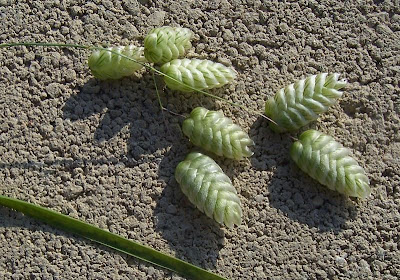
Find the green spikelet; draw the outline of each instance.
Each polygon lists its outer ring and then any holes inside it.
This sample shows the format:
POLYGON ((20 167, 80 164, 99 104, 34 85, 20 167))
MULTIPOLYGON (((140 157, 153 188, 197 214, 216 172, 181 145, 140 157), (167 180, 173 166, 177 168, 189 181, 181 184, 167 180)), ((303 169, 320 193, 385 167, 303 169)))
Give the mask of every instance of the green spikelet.
MULTIPOLYGON (((190 59, 176 59, 163 65, 160 70, 165 74, 183 83, 199 90, 218 88, 223 86, 235 79, 236 73, 232 69, 225 66, 220 63, 216 63, 208 60, 190 59)), ((164 81, 170 89, 186 92, 192 92, 193 90, 186 86, 180 84, 168 77, 164 77, 164 81)))
MULTIPOLYGON (((135 62, 130 60, 111 52, 104 50, 95 50, 91 55, 88 60, 88 64, 91 71, 94 76, 100 80, 117 79, 132 75, 136 71, 142 68, 143 66, 135 62)), ((147 61, 144 56, 144 48, 131 45, 127 46, 122 46, 112 47, 108 48, 108 49, 124 55, 131 58, 143 63, 147 61)))
POLYGON ((184 161, 180 162, 176 168, 175 173, 175 177, 183 192, 196 207, 202 212, 219 223, 224 224, 230 228, 235 224, 240 226, 242 214, 240 202, 238 195, 230 180, 214 160, 207 156, 198 152, 192 152, 186 157, 184 161))
POLYGON ((317 119, 319 114, 326 112, 342 95, 341 89, 347 84, 346 80, 338 80, 339 74, 333 74, 321 73, 323 74, 313 75, 305 79, 297 81, 297 82, 279 90, 274 97, 272 97, 265 103, 265 114, 279 125, 277 126, 271 122, 270 126, 274 131, 279 132, 293 131, 298 129, 317 119))
POLYGON ((165 26, 165 27, 156 28, 151 31, 146 37, 144 41, 145 51, 145 56, 148 61, 158 64, 163 64, 172 60, 183 56, 187 50, 191 48, 191 43, 190 41, 193 35, 193 32, 186 28, 174 27, 165 26))
POLYGON ((293 144, 290 152, 291 158, 295 161, 299 168, 316 180, 330 189, 349 196, 364 198, 370 195, 371 191, 368 178, 363 169, 350 155, 350 150, 345 148, 331 137, 315 130, 308 130, 301 134, 300 139, 293 144))
POLYGON ((246 157, 250 157, 253 153, 249 147, 254 145, 254 143, 244 131, 237 125, 232 123, 232 120, 224 116, 222 112, 214 111, 210 111, 201 107, 197 107, 191 112, 190 117, 183 122, 183 133, 187 136, 194 145, 201 147, 206 150, 214 153, 219 156, 222 156, 233 159, 240 160, 246 157))

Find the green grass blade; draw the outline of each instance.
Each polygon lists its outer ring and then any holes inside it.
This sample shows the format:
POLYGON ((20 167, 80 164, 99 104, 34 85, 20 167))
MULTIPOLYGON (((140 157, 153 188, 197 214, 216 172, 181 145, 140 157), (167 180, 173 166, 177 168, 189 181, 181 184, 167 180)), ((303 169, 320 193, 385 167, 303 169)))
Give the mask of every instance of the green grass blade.
POLYGON ((117 235, 101 229, 87 223, 40 206, 35 205, 27 202, 0 195, 0 205, 11 208, 26 215, 37 219, 45 223, 58 228, 78 235, 106 246, 161 267, 175 272, 190 279, 208 280, 220 280, 227 279, 220 276, 183 261, 160 252, 151 248, 117 235))

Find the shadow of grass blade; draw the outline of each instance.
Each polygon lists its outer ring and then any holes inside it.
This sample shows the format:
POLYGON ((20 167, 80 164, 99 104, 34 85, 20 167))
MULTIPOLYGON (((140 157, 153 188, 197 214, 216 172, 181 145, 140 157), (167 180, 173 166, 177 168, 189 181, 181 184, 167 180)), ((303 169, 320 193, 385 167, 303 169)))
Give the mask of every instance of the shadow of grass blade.
POLYGON ((132 241, 120 236, 101 229, 87 223, 40 206, 35 205, 27 202, 0 195, 0 205, 11 208, 26 215, 37 219, 45 223, 58 228, 78 235, 106 246, 148 262, 158 266, 175 272, 190 279, 213 280, 228 280, 220 276, 178 259, 167 255, 151 248, 132 241))

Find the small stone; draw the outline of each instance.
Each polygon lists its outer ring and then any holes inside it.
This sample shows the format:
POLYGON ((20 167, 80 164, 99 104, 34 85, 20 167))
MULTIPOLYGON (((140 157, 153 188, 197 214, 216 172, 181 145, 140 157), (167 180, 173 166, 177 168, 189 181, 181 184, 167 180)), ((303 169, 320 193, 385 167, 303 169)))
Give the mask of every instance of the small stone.
POLYGON ((55 159, 53 154, 47 154, 47 155, 44 160, 46 164, 50 164, 54 163, 54 161, 55 159))
POLYGON ((347 41, 347 43, 348 47, 355 48, 359 47, 359 44, 357 39, 353 38, 349 38, 347 41))
POLYGON ((198 45, 197 43, 196 52, 198 53, 202 52, 205 48, 205 44, 201 43, 199 43, 198 45))
POLYGON ((225 41, 233 41, 234 39, 234 35, 231 30, 227 29, 223 32, 222 37, 225 41))
POLYGON ((40 129, 43 133, 51 133, 53 130, 54 129, 52 125, 48 124, 45 124, 41 126, 40 129))
POLYGON ((67 199, 73 199, 80 195, 83 191, 83 188, 80 186, 71 186, 65 190, 65 194, 64 194, 67 199))
POLYGON ((383 248, 379 247, 376 249, 376 254, 379 260, 384 260, 385 258, 385 250, 383 248))
POLYGON ((50 83, 50 84, 46 86, 46 90, 47 94, 53 98, 59 97, 61 94, 61 89, 59 88, 59 84, 55 83, 50 83))
POLYGON ((231 61, 227 58, 223 57, 218 57, 218 62, 227 66, 231 66, 232 65, 231 61))
POLYGON ((387 265, 386 263, 378 260, 376 260, 372 262, 372 266, 375 271, 377 270, 378 271, 384 271, 386 269, 387 265))
POLYGON ((363 260, 361 260, 360 263, 360 267, 362 267, 365 271, 370 272, 371 272, 370 270, 370 266, 367 261, 363 260))
POLYGON ((67 69, 65 72, 65 77, 66 81, 72 82, 72 81, 76 80, 76 72, 72 69, 67 69))
POLYGON ((328 275, 327 274, 325 271, 321 270, 316 270, 316 274, 320 277, 317 278, 322 279, 326 279, 328 275))
POLYGON ((356 257, 353 255, 352 255, 348 257, 348 263, 355 263, 356 261, 356 257))
POLYGON ((387 34, 390 34, 394 32, 387 26, 383 24, 378 24, 376 27, 377 34, 378 33, 385 34, 389 35, 387 34))
POLYGON ((70 8, 70 12, 73 17, 74 17, 81 13, 82 12, 82 8, 78 6, 74 6, 70 8))
POLYGON ((347 262, 343 257, 337 256, 335 259, 337 265, 341 266, 345 266, 347 263, 347 262))
POLYGON ((224 246, 225 246, 225 242, 226 244, 225 239, 226 238, 219 238, 217 242, 219 245, 224 246))
POLYGON ((176 207, 174 205, 170 205, 168 206, 166 212, 167 210, 167 213, 171 214, 175 214, 177 211, 176 207))
POLYGON ((255 200, 257 203, 261 203, 264 199, 264 196, 260 194, 261 195, 257 195, 255 198, 255 200))
POLYGON ((244 55, 249 56, 254 54, 254 51, 251 45, 250 45, 245 42, 244 42, 239 45, 239 52, 244 55))
POLYGON ((294 63, 290 63, 287 68, 289 73, 290 71, 292 73, 295 69, 296 65, 294 63))
POLYGON ((60 30, 61 34, 65 35, 69 34, 69 28, 65 26, 62 26, 60 30))
POLYGON ((156 26, 160 26, 164 24, 164 20, 166 13, 167 12, 161 11, 157 12, 156 12, 149 15, 147 19, 147 24, 150 25, 156 26))
POLYGON ((287 24, 285 23, 281 23, 278 27, 277 29, 278 33, 282 34, 283 33, 287 32, 289 28, 287 24))
POLYGON ((76 116, 80 116, 83 112, 83 108, 79 105, 77 105, 74 109, 74 113, 76 116))
POLYGON ((156 271, 153 267, 149 267, 148 271, 148 275, 151 276, 153 276, 156 272, 156 271))
POLYGON ((322 206, 324 202, 324 201, 320 196, 316 196, 312 201, 315 206, 318 207, 322 206))
POLYGON ((50 151, 49 147, 45 146, 40 149, 40 153, 43 155, 47 155, 50 151))
POLYGON ((99 85, 91 84, 88 83, 84 85, 82 89, 82 93, 92 94, 96 94, 100 92, 100 88, 101 89, 99 85))
POLYGON ((293 199, 295 203, 299 206, 304 204, 304 200, 301 194, 299 193, 297 193, 295 194, 293 199))

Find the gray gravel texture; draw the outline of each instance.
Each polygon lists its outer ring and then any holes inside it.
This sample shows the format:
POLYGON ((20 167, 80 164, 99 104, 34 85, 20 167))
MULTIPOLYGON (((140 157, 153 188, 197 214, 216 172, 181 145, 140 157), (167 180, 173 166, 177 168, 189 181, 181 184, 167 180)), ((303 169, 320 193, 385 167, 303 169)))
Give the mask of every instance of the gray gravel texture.
MULTIPOLYGON (((161 100, 172 111, 186 115, 197 106, 221 110, 247 131, 256 143, 254 156, 249 160, 238 162, 216 158, 233 182, 242 203, 244 217, 242 225, 228 231, 194 208, 181 192, 173 176, 175 167, 193 147, 180 131, 182 117, 160 113, 153 81, 149 72, 142 71, 133 77, 114 82, 99 82, 92 77, 87 66, 88 51, 72 49, 18 47, 0 50, 0 193, 29 201, 75 217, 234 279, 398 279, 400 272, 400 186, 400 87, 400 1, 320 1, 306 0, 282 2, 249 0, 175 1, 118 0, 90 1, 22 1, 0 0, 0 42, 23 41, 38 41, 103 45, 142 44, 145 35, 154 27, 166 25, 188 27, 196 33, 189 57, 206 58, 232 66, 238 71, 238 78, 234 83, 213 93, 262 112, 264 102, 280 88, 301 78, 321 72, 337 72, 350 81, 342 99, 317 121, 308 126, 329 134, 353 151, 353 155, 367 171, 373 191, 368 199, 360 201, 347 198, 326 189, 300 171, 289 158, 288 152, 292 141, 288 136, 273 133, 265 120, 219 101, 196 94, 184 94, 164 89, 161 100)), ((5 208, 0 207, 0 279, 183 279, 178 276, 53 228, 5 208)))

